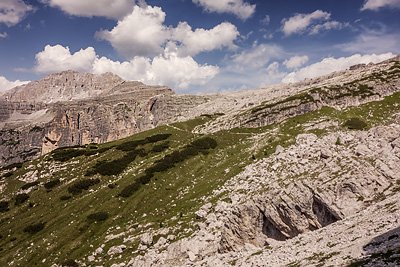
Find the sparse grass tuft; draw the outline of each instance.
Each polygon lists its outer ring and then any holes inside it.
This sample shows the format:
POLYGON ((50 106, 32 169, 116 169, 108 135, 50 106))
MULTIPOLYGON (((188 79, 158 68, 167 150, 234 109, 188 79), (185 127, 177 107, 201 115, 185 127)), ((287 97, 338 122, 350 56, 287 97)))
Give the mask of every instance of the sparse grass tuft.
POLYGON ((368 126, 366 123, 358 118, 352 118, 348 120, 343 124, 349 129, 354 130, 362 130, 368 126))

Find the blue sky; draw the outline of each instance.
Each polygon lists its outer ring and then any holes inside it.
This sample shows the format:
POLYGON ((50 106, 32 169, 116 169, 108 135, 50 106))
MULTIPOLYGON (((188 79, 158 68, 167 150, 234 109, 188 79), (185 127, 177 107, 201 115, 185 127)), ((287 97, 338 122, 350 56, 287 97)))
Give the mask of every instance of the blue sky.
POLYGON ((0 92, 27 81, 36 80, 50 73, 71 69, 82 72, 99 73, 110 71, 128 80, 138 80, 148 84, 168 85, 178 93, 204 93, 250 89, 282 82, 292 82, 337 71, 358 63, 379 62, 400 53, 400 0, 283 0, 277 1, 263 0, 86 0, 0 0, 0 92))

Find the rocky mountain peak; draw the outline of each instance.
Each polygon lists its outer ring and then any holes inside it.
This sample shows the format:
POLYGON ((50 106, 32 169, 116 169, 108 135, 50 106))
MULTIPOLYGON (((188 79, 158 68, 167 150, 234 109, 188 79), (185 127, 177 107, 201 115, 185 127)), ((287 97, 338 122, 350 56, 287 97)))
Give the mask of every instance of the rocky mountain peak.
POLYGON ((63 101, 79 100, 101 96, 106 96, 110 94, 117 94, 119 90, 115 87, 123 85, 124 92, 128 92, 134 90, 146 88, 146 85, 139 82, 127 82, 117 75, 110 72, 99 74, 81 73, 72 70, 68 70, 48 75, 37 81, 33 81, 25 85, 19 86, 12 89, 1 96, 2 99, 12 102, 32 102, 53 103, 63 101))

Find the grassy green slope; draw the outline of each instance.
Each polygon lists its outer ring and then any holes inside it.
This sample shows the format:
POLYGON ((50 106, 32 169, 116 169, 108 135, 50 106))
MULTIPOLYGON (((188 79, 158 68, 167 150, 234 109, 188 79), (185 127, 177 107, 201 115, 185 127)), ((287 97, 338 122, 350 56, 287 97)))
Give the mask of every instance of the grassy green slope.
POLYGON ((106 253, 102 254, 104 267, 116 262, 124 262, 135 255, 139 240, 135 237, 147 229, 169 228, 169 234, 177 235, 178 239, 189 235, 194 231, 195 211, 207 201, 216 201, 225 197, 213 194, 213 190, 238 173, 256 158, 265 157, 274 152, 277 145, 287 146, 293 143, 295 136, 308 131, 322 136, 328 131, 347 130, 343 125, 348 119, 356 117, 364 121, 369 127, 391 123, 394 118, 392 115, 400 111, 400 92, 381 100, 339 111, 329 108, 325 108, 289 119, 281 123, 255 129, 236 129, 220 131, 208 136, 217 142, 217 147, 209 149, 178 163, 173 167, 161 172, 155 172, 149 183, 143 184, 129 197, 118 196, 124 188, 142 177, 147 169, 166 156, 176 151, 181 151, 194 141, 204 137, 191 132, 194 127, 213 119, 217 116, 202 116, 190 121, 163 126, 117 141, 99 145, 90 145, 68 150, 80 151, 77 156, 63 162, 58 161, 53 158, 56 152, 44 156, 34 161, 25 163, 21 168, 11 171, 3 170, 0 186, 3 188, 2 201, 7 201, 9 210, 4 209, 0 213, 0 266, 49 266, 53 263, 62 263, 69 259, 87 262, 87 256, 103 244, 105 252, 112 246, 124 243, 128 247, 122 254, 122 258, 113 258, 106 253), (132 141, 141 140, 160 134, 171 134, 167 139, 151 143, 144 143, 135 147, 146 152, 131 162, 120 174, 107 176, 98 174, 85 176, 99 161, 108 162, 117 160, 127 155, 130 151, 124 151, 132 141), (23 192, 19 189, 27 184, 19 179, 37 177, 39 184, 33 184, 28 190, 29 199, 20 205, 15 205, 16 195, 23 192), (79 194, 71 194, 68 188, 84 179, 99 179, 99 183, 94 184, 79 194), (156 146, 168 141, 169 148, 161 152, 149 152, 156 146), (103 211, 108 217, 98 221, 88 218, 88 216, 103 211), (50 189, 45 187, 46 182, 58 180, 61 182, 50 189), (312 126, 324 122, 332 124, 328 128, 320 129, 312 126), (39 232, 27 232, 26 226, 37 225, 39 232), (134 237, 129 241, 123 242, 127 236, 134 237), (40 229, 39 223, 43 223, 44 228, 40 229))

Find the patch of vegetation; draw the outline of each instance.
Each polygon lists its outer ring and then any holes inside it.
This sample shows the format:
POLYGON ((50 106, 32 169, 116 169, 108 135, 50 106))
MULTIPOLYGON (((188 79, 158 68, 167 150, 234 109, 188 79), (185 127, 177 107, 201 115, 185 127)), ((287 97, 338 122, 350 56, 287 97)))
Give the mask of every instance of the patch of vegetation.
POLYGON ((21 194, 16 195, 15 200, 15 205, 18 206, 22 204, 28 200, 29 199, 29 195, 25 193, 21 193, 21 194))
POLYGON ((133 140, 135 141, 131 141, 125 142, 117 146, 116 147, 117 150, 126 151, 131 151, 135 150, 138 146, 146 144, 147 143, 143 140, 133 140))
POLYGON ((258 112, 266 109, 270 109, 283 104, 296 101, 300 101, 300 103, 292 106, 287 107, 280 109, 280 111, 288 109, 299 105, 308 103, 312 102, 316 102, 316 101, 310 94, 306 93, 301 93, 296 95, 288 97, 280 101, 273 103, 269 104, 263 103, 255 108, 251 109, 251 113, 258 113, 258 112))
POLYGON ((170 134, 158 134, 151 136, 144 139, 146 143, 155 143, 159 141, 162 141, 167 139, 172 135, 170 134))
POLYGON ((145 174, 138 179, 133 183, 127 186, 120 192, 119 196, 124 197, 129 197, 141 187, 141 184, 146 184, 149 182, 156 172, 162 172, 172 168, 178 163, 182 162, 191 157, 195 156, 200 153, 207 154, 209 149, 213 149, 217 147, 217 142, 213 139, 209 137, 204 137, 195 140, 180 150, 172 152, 172 153, 167 155, 162 159, 157 161, 150 167, 145 170, 145 174))
POLYGON ((62 264, 63 267, 79 267, 79 265, 76 261, 72 259, 67 259, 69 260, 64 261, 62 264))
POLYGON ((88 220, 93 221, 105 221, 109 216, 110 215, 106 212, 96 212, 98 213, 93 213, 88 216, 87 217, 88 220))
POLYGON ((160 144, 154 145, 151 150, 150 152, 153 153, 159 153, 169 148, 169 142, 167 141, 165 142, 164 142, 160 144))
POLYGON ((337 137, 337 139, 335 143, 335 145, 339 146, 340 145, 342 144, 340 138, 341 137, 337 137))
POLYGON ((65 201, 70 199, 72 197, 69 195, 64 195, 60 197, 60 200, 65 201))
POLYGON ((129 185, 123 188, 123 189, 119 194, 119 196, 124 197, 129 197, 134 193, 140 188, 140 183, 136 182, 134 183, 129 185))
POLYGON ((85 150, 81 149, 76 149, 72 147, 68 147, 70 148, 59 148, 52 151, 51 154, 54 160, 61 162, 65 162, 73 158, 81 156, 85 154, 86 152, 85 150))
POLYGON ((0 169, 1 170, 10 170, 14 168, 17 168, 18 169, 22 167, 23 165, 23 163, 14 163, 12 164, 11 164, 0 169))
POLYGON ((100 183, 100 179, 96 178, 98 179, 83 179, 78 181, 74 183, 70 186, 68 188, 68 192, 72 194, 73 195, 77 195, 81 193, 82 193, 83 190, 87 190, 92 186, 97 184, 100 183))
POLYGON ((172 134, 158 134, 151 136, 141 140, 137 140, 126 142, 123 143, 116 147, 116 149, 123 151, 130 151, 135 150, 138 146, 147 144, 152 143, 154 143, 168 139, 171 135, 172 134))
POLYGON ((86 176, 91 176, 97 174, 97 173, 106 176, 117 175, 123 172, 126 167, 132 162, 136 159, 137 156, 145 157, 148 153, 143 149, 136 149, 134 150, 129 152, 122 157, 121 158, 110 161, 99 161, 92 169, 87 171, 85 175, 86 176))
POLYGON ((39 184, 39 183, 38 181, 34 181, 36 182, 27 183, 21 187, 22 190, 26 190, 30 188, 39 184))
POLYGON ((9 211, 9 202, 7 201, 1 201, 0 204, 0 212, 5 212, 9 211))
POLYGON ((3 177, 6 178, 10 177, 15 173, 11 172, 8 172, 4 174, 3 177))
POLYGON ((347 127, 348 129, 353 130, 362 130, 368 126, 366 123, 358 118, 352 118, 348 120, 343 124, 343 125, 347 127))
POLYGON ((24 232, 32 234, 36 233, 44 229, 45 225, 46 224, 42 222, 38 222, 40 223, 32 224, 24 228, 23 231, 24 232))
POLYGON ((230 261, 227 263, 233 266, 236 265, 237 259, 234 260, 230 261))
POLYGON ((29 130, 31 131, 29 132, 40 132, 44 129, 43 128, 39 126, 35 126, 29 130))
POLYGON ((252 256, 261 255, 263 252, 261 249, 260 251, 253 253, 249 256, 252 256))
POLYGON ((60 184, 60 182, 61 184, 60 179, 57 179, 50 181, 44 184, 44 187, 47 189, 51 189, 60 184))

